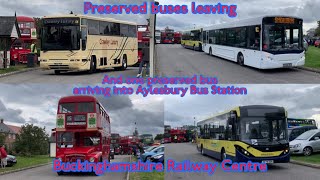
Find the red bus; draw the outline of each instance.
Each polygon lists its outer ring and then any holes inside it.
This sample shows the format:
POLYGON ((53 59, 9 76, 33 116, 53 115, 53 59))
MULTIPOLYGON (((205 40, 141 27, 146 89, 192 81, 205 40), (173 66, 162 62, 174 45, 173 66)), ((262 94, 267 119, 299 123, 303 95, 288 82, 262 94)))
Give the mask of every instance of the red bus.
POLYGON ((12 65, 20 63, 27 63, 26 56, 27 54, 31 52, 31 44, 35 42, 37 37, 36 30, 35 21, 33 18, 29 17, 21 16, 17 16, 17 19, 21 35, 21 38, 13 40, 10 51, 10 59, 11 65, 12 65))
POLYGON ((121 152, 122 150, 121 154, 124 154, 131 155, 133 151, 134 146, 137 146, 138 142, 139 144, 139 139, 137 137, 133 136, 123 136, 125 137, 121 137, 120 140, 121 152))
MULTIPOLYGON (((107 159, 110 163, 110 144, 111 136, 110 119, 106 111, 96 98, 91 96, 67 96, 69 97, 64 97, 59 100, 57 114, 56 137, 56 158, 64 162, 76 162, 77 160, 93 162, 102 162, 107 159)), ((64 172, 58 172, 59 176, 64 172)))
POLYGON ((177 44, 181 44, 181 40, 182 34, 179 32, 175 32, 174 35, 174 43, 177 44))
POLYGON ((161 43, 166 44, 173 44, 174 42, 174 31, 173 29, 169 29, 168 27, 163 31, 161 33, 161 43))
POLYGON ((114 147, 114 151, 115 155, 119 155, 120 153, 120 140, 121 136, 119 134, 113 133, 111 135, 111 143, 113 146, 114 147))
POLYGON ((172 142, 177 143, 185 142, 186 140, 185 135, 186 137, 186 130, 182 128, 175 128, 170 130, 171 138, 172 142))
POLYGON ((142 60, 143 54, 143 48, 149 48, 150 37, 150 33, 148 25, 139 25, 137 26, 138 30, 138 63, 139 65, 142 60))
POLYGON ((171 133, 170 135, 171 126, 167 125, 165 125, 164 128, 164 143, 171 143, 171 133))

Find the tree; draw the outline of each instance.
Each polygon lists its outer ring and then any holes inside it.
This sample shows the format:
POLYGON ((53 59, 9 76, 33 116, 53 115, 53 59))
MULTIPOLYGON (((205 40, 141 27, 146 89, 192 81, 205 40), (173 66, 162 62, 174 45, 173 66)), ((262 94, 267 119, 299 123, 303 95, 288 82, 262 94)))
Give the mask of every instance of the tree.
POLYGON ((163 134, 157 134, 155 138, 155 140, 159 140, 163 139, 163 134))
POLYGON ((0 145, 3 145, 5 143, 6 135, 2 133, 0 133, 0 145))
POLYGON ((49 136, 50 135, 46 134, 45 127, 41 128, 32 124, 26 124, 22 126, 20 135, 17 135, 16 141, 15 144, 15 151, 20 154, 27 156, 36 155, 43 155, 48 154, 49 142, 49 136))

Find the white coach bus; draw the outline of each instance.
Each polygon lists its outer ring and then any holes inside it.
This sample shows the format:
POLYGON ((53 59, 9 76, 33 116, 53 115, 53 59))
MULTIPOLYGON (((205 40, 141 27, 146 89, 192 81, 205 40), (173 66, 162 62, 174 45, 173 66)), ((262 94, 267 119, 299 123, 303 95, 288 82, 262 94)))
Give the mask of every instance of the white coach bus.
POLYGON ((99 69, 114 68, 118 70, 125 70, 129 66, 136 64, 138 61, 138 49, 137 26, 135 23, 116 20, 117 19, 92 17, 81 15, 67 15, 63 16, 52 16, 43 18, 43 26, 41 34, 41 56, 40 67, 43 69, 54 70, 57 75, 62 71, 88 71, 92 73, 99 69))
POLYGON ((305 64, 305 57, 303 45, 303 20, 299 18, 282 16, 276 17, 266 16, 264 17, 241 20, 230 23, 226 23, 203 28, 202 39, 204 52, 208 54, 217 56, 228 60, 236 62, 241 65, 245 65, 261 69, 265 69, 282 68, 302 66, 305 64))

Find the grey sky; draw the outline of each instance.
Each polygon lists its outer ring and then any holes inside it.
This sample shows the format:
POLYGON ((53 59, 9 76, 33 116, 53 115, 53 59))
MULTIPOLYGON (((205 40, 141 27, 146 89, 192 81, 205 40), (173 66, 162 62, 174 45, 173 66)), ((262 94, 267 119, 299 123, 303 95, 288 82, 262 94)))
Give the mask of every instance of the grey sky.
POLYGON ((316 27, 317 24, 316 21, 320 20, 320 16, 319 12, 320 6, 320 0, 270 0, 266 1, 262 0, 222 0, 218 1, 204 0, 178 0, 174 1, 166 0, 159 0, 159 3, 164 5, 173 4, 177 4, 181 5, 184 4, 189 6, 189 14, 183 15, 158 15, 157 25, 159 29, 163 29, 168 25, 176 30, 193 29, 194 26, 199 27, 231 21, 235 21, 239 19, 254 17, 265 15, 290 15, 299 17, 303 18, 304 22, 304 30, 308 30, 309 28, 316 27), (197 5, 216 5, 219 1, 222 4, 230 5, 232 4, 237 5, 237 12, 238 16, 234 18, 230 18, 226 15, 217 15, 213 14, 209 15, 201 14, 196 15, 191 13, 191 3, 195 1, 197 5))
POLYGON ((245 96, 215 96, 211 95, 205 96, 200 96, 188 95, 183 98, 171 96, 165 97, 165 123, 176 127, 184 125, 193 125, 195 120, 197 122, 210 116, 227 110, 237 106, 246 105, 269 105, 282 106, 286 108, 288 112, 288 116, 294 118, 312 118, 316 119, 319 126, 320 126, 320 96, 318 95, 320 90, 320 85, 246 85, 249 94, 245 96))
MULTIPOLYGON (((72 95, 72 89, 74 86, 48 84, 34 85, 14 85, 0 84, 0 118, 3 118, 6 123, 19 126, 25 123, 33 123, 41 127, 45 126, 48 132, 55 127, 55 123, 58 100, 63 96, 72 95)), ((139 133, 149 133, 156 134, 163 133, 164 117, 164 105, 162 97, 156 96, 145 97, 133 95, 134 96, 113 96, 109 98, 97 97, 106 109, 111 119, 111 124, 112 132, 119 133, 122 135, 127 135, 132 134, 135 127, 134 123, 136 122, 139 133)))

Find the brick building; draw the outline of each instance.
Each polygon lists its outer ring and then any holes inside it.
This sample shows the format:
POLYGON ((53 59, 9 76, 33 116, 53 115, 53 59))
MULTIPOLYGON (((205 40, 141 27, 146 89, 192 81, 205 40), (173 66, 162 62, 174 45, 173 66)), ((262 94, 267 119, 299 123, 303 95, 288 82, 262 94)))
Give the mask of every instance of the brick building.
POLYGON ((16 137, 19 133, 20 135, 21 127, 9 125, 4 123, 4 121, 2 118, 0 121, 0 132, 1 134, 5 134, 6 138, 5 139, 5 144, 7 149, 11 149, 13 145, 14 141, 15 143, 16 137))

